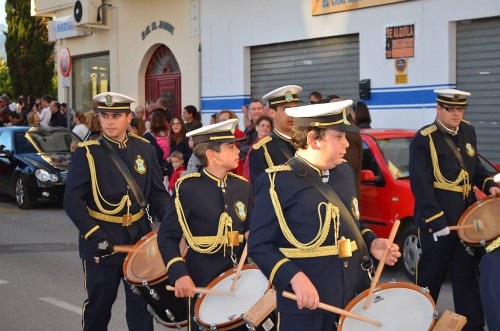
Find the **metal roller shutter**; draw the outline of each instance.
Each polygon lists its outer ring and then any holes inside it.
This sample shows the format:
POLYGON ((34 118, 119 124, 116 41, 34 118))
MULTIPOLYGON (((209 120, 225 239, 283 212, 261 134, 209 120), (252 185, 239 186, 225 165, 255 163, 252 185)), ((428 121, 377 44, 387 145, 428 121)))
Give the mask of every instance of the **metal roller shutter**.
POLYGON ((478 149, 481 154, 493 162, 500 163, 500 108, 499 104, 500 90, 500 18, 494 18, 470 21, 458 24, 457 29, 457 88, 463 90, 471 92, 469 106, 463 117, 475 126, 478 141, 478 149))
POLYGON ((347 36, 324 38, 251 47, 251 92, 253 97, 260 98, 268 92, 281 86, 288 85, 299 85, 305 90, 300 94, 301 99, 307 102, 308 94, 312 91, 320 91, 324 97, 335 94, 344 99, 359 100, 359 35, 347 35, 347 36))

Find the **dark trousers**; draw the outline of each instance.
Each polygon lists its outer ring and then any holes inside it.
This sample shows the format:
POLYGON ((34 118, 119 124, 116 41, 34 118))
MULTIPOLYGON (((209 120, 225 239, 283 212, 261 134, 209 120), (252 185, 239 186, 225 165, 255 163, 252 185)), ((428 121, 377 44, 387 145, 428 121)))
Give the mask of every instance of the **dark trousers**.
POLYGON ((88 297, 84 302, 82 318, 83 331, 106 331, 111 317, 112 306, 116 298, 121 279, 123 281, 126 295, 126 318, 129 331, 153 331, 153 324, 152 315, 148 313, 146 301, 139 295, 133 293, 128 284, 123 280, 122 265, 113 265, 97 264, 87 261, 83 261, 83 266, 85 278, 85 287, 88 297))
POLYGON ((435 242, 431 234, 419 228, 419 234, 422 250, 422 255, 418 261, 417 272, 417 285, 428 288, 435 302, 437 302, 442 284, 444 281, 450 265, 450 272, 455 309, 455 312, 468 318, 463 331, 475 331, 484 330, 484 317, 479 292, 478 259, 470 255, 466 252, 465 248, 454 232, 447 236, 438 238, 435 242))
POLYGON ((331 313, 318 313, 300 314, 296 314, 278 313, 277 331, 302 331, 306 330, 323 331, 336 331, 337 329, 336 322, 339 316, 331 313))
POLYGON ((500 284, 499 280, 500 270, 500 247, 495 250, 483 256, 480 266, 480 284, 481 298, 483 305, 487 325, 490 331, 500 331, 500 316, 499 312, 500 302, 500 284))

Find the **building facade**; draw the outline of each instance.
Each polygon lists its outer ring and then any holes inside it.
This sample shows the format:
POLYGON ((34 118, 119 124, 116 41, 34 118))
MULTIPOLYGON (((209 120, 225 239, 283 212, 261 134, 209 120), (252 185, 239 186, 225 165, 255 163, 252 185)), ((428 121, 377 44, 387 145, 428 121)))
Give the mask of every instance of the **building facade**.
MULTIPOLYGON (((297 84, 305 88, 302 97, 305 101, 310 91, 320 91, 324 96, 337 95, 345 99, 362 100, 368 104, 373 118, 372 127, 418 128, 435 119, 435 98, 433 89, 451 87, 471 91, 470 105, 464 116, 476 127, 480 151, 489 159, 500 163, 500 146, 497 142, 500 125, 500 113, 497 109, 497 97, 500 93, 500 2, 496 0, 298 0, 249 1, 217 0, 204 1, 154 0, 135 1, 129 0, 77 0, 89 4, 105 4, 106 27, 78 27, 78 36, 56 38, 58 56, 65 47, 70 50, 73 69, 69 79, 59 76, 59 98, 63 101, 66 91, 75 110, 88 109, 92 95, 109 89, 135 97, 140 105, 163 94, 168 97, 176 112, 189 103, 202 107, 203 123, 208 123, 210 115, 224 109, 234 110, 241 116, 241 106, 273 89, 286 84, 297 84)), ((37 15, 52 16, 56 21, 65 17, 74 18, 74 0, 32 0, 37 15)))

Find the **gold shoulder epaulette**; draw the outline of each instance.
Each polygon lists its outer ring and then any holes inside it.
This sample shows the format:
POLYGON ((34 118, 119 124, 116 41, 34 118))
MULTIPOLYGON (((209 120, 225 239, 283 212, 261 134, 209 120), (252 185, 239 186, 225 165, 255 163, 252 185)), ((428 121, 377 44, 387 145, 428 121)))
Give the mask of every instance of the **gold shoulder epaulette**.
POLYGON ((437 128, 435 124, 433 124, 431 125, 426 128, 421 130, 421 134, 424 136, 426 136, 437 130, 437 128))
POLYGON ((463 119, 461 121, 469 125, 470 125, 472 124, 468 121, 463 119))
POLYGON ((272 137, 268 136, 266 136, 258 141, 258 142, 254 144, 252 148, 254 149, 258 149, 264 145, 272 140, 272 137))
POLYGON ((135 134, 131 132, 130 133, 129 131, 128 136, 131 137, 139 139, 148 143, 151 143, 148 140, 135 134))
POLYGON ((178 182, 180 182, 190 178, 194 178, 202 176, 201 175, 201 174, 197 172, 192 172, 194 173, 187 174, 180 177, 177 181, 178 182))
POLYGON ((235 174, 231 172, 227 172, 229 173, 227 174, 231 176, 247 182, 249 181, 244 177, 236 174, 235 174))
POLYGON ((290 165, 283 164, 285 165, 279 165, 268 168, 265 171, 268 173, 270 173, 282 171, 291 171, 292 169, 290 165))
POLYGON ((93 145, 100 145, 100 142, 97 140, 90 140, 83 142, 79 142, 78 145, 78 147, 83 147, 93 145))

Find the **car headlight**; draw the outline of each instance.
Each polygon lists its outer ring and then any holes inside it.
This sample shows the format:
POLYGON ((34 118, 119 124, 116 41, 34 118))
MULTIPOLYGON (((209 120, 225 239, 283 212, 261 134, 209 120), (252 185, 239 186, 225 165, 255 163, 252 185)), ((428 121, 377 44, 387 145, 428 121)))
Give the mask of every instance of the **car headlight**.
POLYGON ((35 175, 37 179, 43 182, 49 182, 47 181, 56 182, 58 181, 58 176, 54 174, 51 174, 47 171, 43 169, 38 169, 35 171, 35 175))

